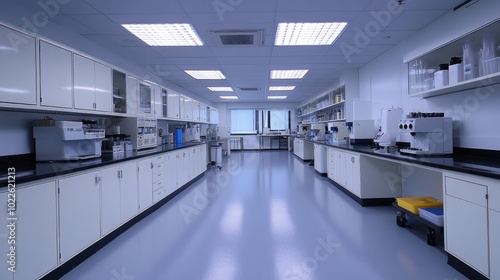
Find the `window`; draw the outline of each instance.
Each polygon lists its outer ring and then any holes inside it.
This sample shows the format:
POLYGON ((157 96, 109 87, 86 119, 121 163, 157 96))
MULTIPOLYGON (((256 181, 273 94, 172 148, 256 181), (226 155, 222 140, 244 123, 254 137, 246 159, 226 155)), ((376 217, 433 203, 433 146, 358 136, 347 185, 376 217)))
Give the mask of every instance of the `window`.
POLYGON ((253 110, 231 110, 231 134, 252 134, 257 133, 257 111, 253 110))
POLYGON ((289 111, 285 110, 271 110, 270 113, 270 130, 284 130, 289 129, 289 111))

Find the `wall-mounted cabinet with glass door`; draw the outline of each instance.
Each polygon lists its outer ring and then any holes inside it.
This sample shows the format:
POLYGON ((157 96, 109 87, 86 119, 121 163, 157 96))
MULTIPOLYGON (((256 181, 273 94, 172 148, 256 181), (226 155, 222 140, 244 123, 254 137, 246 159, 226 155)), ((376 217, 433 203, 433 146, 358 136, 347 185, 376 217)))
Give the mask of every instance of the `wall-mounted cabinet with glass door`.
POLYGON ((408 66, 408 90, 410 96, 426 98, 478 88, 500 83, 500 20, 498 20, 459 38, 441 47, 431 51, 421 56, 405 61, 408 66))

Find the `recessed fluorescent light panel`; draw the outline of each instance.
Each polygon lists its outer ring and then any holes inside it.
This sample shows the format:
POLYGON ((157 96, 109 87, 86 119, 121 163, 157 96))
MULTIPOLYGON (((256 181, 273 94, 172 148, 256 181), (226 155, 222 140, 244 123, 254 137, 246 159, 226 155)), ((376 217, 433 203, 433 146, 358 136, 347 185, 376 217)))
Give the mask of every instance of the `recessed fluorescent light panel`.
POLYGON ((150 46, 202 46, 203 43, 198 35, 190 24, 123 24, 122 26, 150 46))
POLYGON ((280 100, 285 99, 288 97, 286 96, 267 96, 267 99, 274 100, 280 100))
POLYGON ((219 98, 226 100, 237 100, 240 98, 237 96, 219 96, 219 98))
POLYGON ((221 71, 217 70, 185 70, 186 73, 195 79, 206 79, 211 80, 222 79, 226 79, 226 78, 222 73, 221 71))
POLYGON ((232 92, 234 91, 232 87, 208 87, 209 90, 215 92, 232 92))
POLYGON ((275 40, 275 45, 280 46, 290 46, 320 45, 331 45, 342 32, 345 28, 347 24, 346 22, 327 22, 323 23, 279 23, 275 40))
POLYGON ((295 88, 295 86, 270 86, 269 89, 269 91, 293 91, 295 88))
POLYGON ((307 74, 309 70, 272 70, 270 74, 270 79, 301 79, 307 74))

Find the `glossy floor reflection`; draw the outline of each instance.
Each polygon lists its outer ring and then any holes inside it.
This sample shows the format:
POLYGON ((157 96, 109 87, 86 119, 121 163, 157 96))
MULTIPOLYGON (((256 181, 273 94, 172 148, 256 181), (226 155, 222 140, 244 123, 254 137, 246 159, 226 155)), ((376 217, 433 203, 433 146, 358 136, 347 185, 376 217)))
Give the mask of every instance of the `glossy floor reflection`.
POLYGON ((430 246, 410 232, 397 226, 395 222, 395 209, 391 207, 361 207, 333 186, 325 179, 314 173, 314 169, 286 151, 269 151, 265 152, 234 152, 224 161, 222 170, 212 169, 202 178, 157 211, 137 224, 65 276, 64 279, 155 280, 247 279, 251 280, 280 279, 294 280, 303 279, 442 279, 457 280, 466 278, 446 264, 446 254, 430 246))

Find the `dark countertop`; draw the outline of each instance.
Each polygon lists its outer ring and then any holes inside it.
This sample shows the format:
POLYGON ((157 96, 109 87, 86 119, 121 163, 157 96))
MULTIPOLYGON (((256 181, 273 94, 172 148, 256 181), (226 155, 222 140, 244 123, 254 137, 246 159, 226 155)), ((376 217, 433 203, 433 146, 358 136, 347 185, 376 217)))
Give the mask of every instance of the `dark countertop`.
POLYGON ((92 159, 76 161, 64 161, 42 162, 36 162, 34 156, 28 157, 10 157, 0 162, 1 173, 0 174, 0 189, 4 188, 8 186, 7 173, 7 169, 11 167, 15 167, 15 184, 19 184, 57 176, 118 163, 163 153, 176 150, 195 146, 205 144, 204 142, 189 142, 181 144, 165 144, 152 148, 138 151, 128 152, 117 156, 110 153, 103 153, 101 157, 92 159))
POLYGON ((434 168, 460 172, 470 174, 500 179, 500 161, 495 157, 490 158, 466 155, 455 151, 453 155, 439 156, 420 156, 402 155, 396 151, 387 152, 373 149, 370 145, 359 145, 343 144, 331 145, 326 143, 326 141, 312 141, 304 138, 300 138, 310 142, 322 144, 331 147, 367 155, 379 157, 384 159, 395 160, 404 163, 408 163, 421 165, 434 168))

